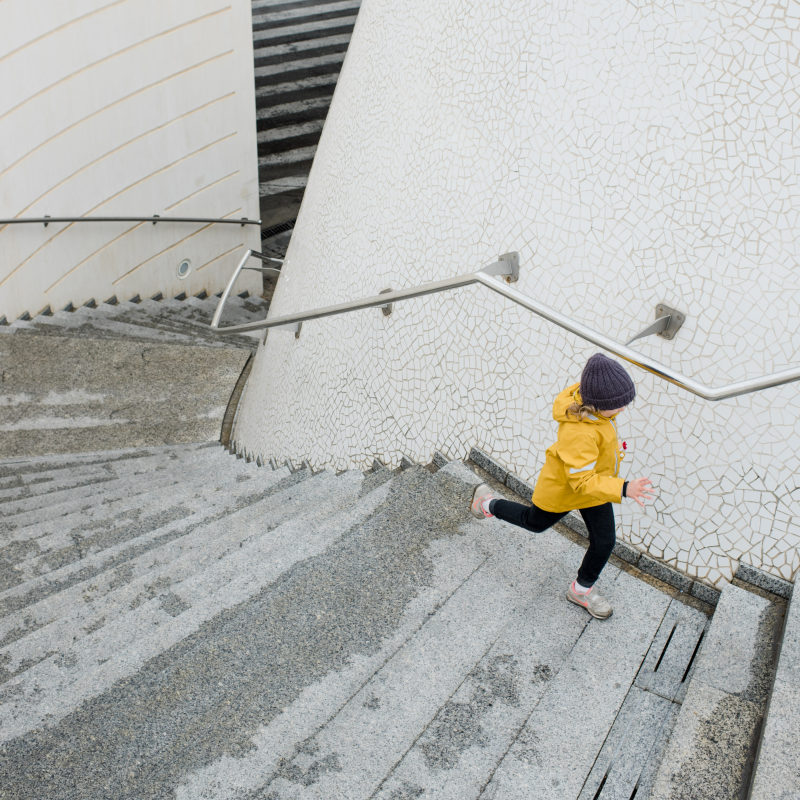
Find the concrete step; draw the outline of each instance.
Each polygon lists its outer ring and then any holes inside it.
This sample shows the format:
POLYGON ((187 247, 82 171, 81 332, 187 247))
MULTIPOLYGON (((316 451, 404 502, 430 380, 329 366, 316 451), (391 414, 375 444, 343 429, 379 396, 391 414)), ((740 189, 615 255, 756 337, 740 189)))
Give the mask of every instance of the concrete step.
POLYGON ((338 19, 343 16, 351 16, 357 13, 360 3, 349 0, 339 2, 315 3, 299 5, 293 3, 291 7, 284 5, 276 7, 269 5, 252 4, 252 21, 254 30, 269 29, 278 29, 282 27, 295 24, 299 21, 317 23, 319 27, 324 27, 318 23, 326 23, 330 20, 338 19))
MULTIPOLYGON (((138 491, 148 491, 151 487, 164 486, 186 481, 185 472, 200 473, 223 470, 233 470, 238 468, 233 458, 219 446, 215 448, 191 452, 191 461, 180 459, 165 460, 155 456, 119 463, 116 468, 117 472, 108 471, 106 480, 82 482, 78 485, 55 489, 49 493, 5 502, 2 507, 7 531, 13 531, 43 522, 51 522, 67 514, 91 509, 138 491)), ((18 538, 12 534, 10 541, 18 538)))
POLYGON ((769 692, 773 681, 775 653, 783 616, 782 608, 774 602, 732 585, 726 585, 723 589, 708 631, 698 651, 693 675, 662 758, 653 778, 652 787, 643 786, 642 796, 654 800, 674 800, 678 798, 701 797, 705 800, 720 800, 747 796, 753 761, 769 692))
POLYGON ((6 366, 4 388, 9 402, 0 406, 0 449, 10 457, 132 446, 218 440, 230 394, 252 350, 227 345, 216 347, 138 341, 130 338, 60 337, 58 349, 53 347, 53 337, 30 332, 24 336, 0 336, 0 358, 6 366))
POLYGON ((335 74, 331 80, 331 76, 318 76, 297 80, 289 84, 272 85, 268 90, 256 94, 258 114, 262 115, 270 109, 283 108, 295 103, 299 103, 312 100, 324 99, 329 103, 334 91, 336 80, 335 74))
POLYGON ((332 96, 338 76, 338 68, 332 68, 320 74, 311 75, 307 74, 290 80, 283 80, 279 82, 271 82, 268 86, 264 80, 256 89, 257 106, 262 108, 260 99, 264 99, 264 107, 290 101, 295 97, 299 99, 315 96, 332 96))
MULTIPOLYGON (((127 562, 164 544, 187 534, 200 525, 214 523, 233 511, 250 506, 278 492, 290 489, 309 476, 302 470, 293 474, 282 468, 277 479, 267 474, 255 485, 243 483, 216 491, 204 491, 202 507, 177 513, 172 507, 166 512, 157 513, 145 507, 132 521, 124 523, 110 533, 118 540, 79 559, 66 557, 63 565, 19 583, 0 593, 0 616, 13 614, 76 584, 86 581, 92 581, 98 576, 114 570, 113 581, 127 580, 128 572, 127 562)), ((4 639, 17 638, 27 631, 27 616, 24 625, 18 622, 10 627, 3 622, 4 639)))
POLYGON ((317 145, 322 127, 322 120, 316 120, 303 125, 291 126, 285 129, 277 129, 273 131, 262 131, 263 139, 259 141, 260 158, 264 158, 274 154, 279 154, 299 148, 308 147, 317 145), (297 135, 288 131, 298 131, 297 135))
MULTIPOLYGON (((647 797, 660 756, 673 744, 697 680, 708 680, 700 655, 742 634, 706 633, 707 614, 671 589, 666 592, 612 563, 599 582, 616 609, 609 621, 594 620, 563 597, 586 545, 553 529, 537 536, 495 520, 477 521, 468 512, 475 475, 462 464, 448 464, 433 475, 423 468, 309 476, 255 470, 277 481, 260 501, 244 491, 225 508, 226 487, 207 498, 213 509, 198 508, 193 522, 175 521, 0 596, 0 666, 0 772, 12 776, 8 797, 59 796, 62 785, 80 797, 281 798, 560 798, 647 797)), ((727 609, 723 592, 722 614, 740 620, 740 607, 727 609)), ((751 644, 764 643, 766 621, 751 644)))
POLYGON ((315 57, 301 57, 292 59, 291 64, 287 65, 285 61, 273 64, 264 65, 255 69, 255 83, 257 92, 270 85, 281 84, 314 76, 338 75, 344 60, 344 52, 336 52, 315 57))
POLYGON ((305 22, 299 21, 290 25, 273 28, 256 29, 253 33, 253 46, 257 56, 260 51, 281 46, 292 45, 302 42, 311 42, 324 41, 332 37, 341 36, 351 36, 357 14, 351 12, 343 16, 327 21, 323 26, 316 22, 305 22))
POLYGON ((212 506, 214 493, 229 495, 259 491, 260 482, 256 475, 217 468, 212 474, 203 465, 185 472, 181 479, 154 483, 139 476, 129 479, 129 491, 80 500, 81 507, 61 516, 49 516, 23 528, 13 531, 0 551, 0 589, 5 590, 60 569, 76 561, 83 562, 88 556, 117 545, 161 525, 187 518, 201 508, 212 506))
POLYGON ((269 106, 263 105, 257 110, 256 118, 257 130, 270 129, 278 129, 285 126, 297 124, 313 120, 320 120, 326 118, 330 97, 313 97, 311 98, 269 106))
MULTIPOLYGON (((151 652, 138 650, 114 656, 104 665, 108 669, 129 670, 139 668, 139 673, 124 679, 125 693, 130 700, 123 707, 116 703, 108 705, 105 696, 86 703, 61 721, 50 718, 46 727, 33 734, 38 739, 52 735, 56 749, 60 748, 58 729, 62 724, 73 728, 77 722, 80 737, 88 745, 101 728, 109 736, 122 729, 107 727, 101 707, 116 714, 137 716, 142 707, 137 697, 137 685, 147 693, 152 680, 144 674, 155 668, 157 692, 164 701, 171 697, 182 707, 189 700, 190 717, 182 712, 169 718, 170 739, 160 741, 169 751, 175 747, 182 727, 187 741, 195 741, 191 730, 210 713, 220 722, 213 735, 224 734, 232 724, 236 731, 238 711, 224 714, 224 705, 237 697, 248 697, 249 715, 263 713, 282 692, 279 683, 263 683, 263 668, 268 661, 280 669, 287 669, 290 683, 304 680, 306 667, 303 662, 307 648, 313 641, 307 634, 322 625, 333 635, 350 635, 333 613, 315 618, 314 608, 320 598, 309 583, 326 560, 322 556, 327 546, 347 533, 359 516, 352 513, 335 515, 328 524, 319 525, 310 520, 301 520, 272 532, 271 546, 269 536, 261 537, 268 550, 255 561, 252 553, 245 553, 238 568, 248 574, 257 566, 256 583, 271 587, 265 592, 251 594, 257 587, 246 582, 254 576, 246 575, 244 581, 228 581, 224 593, 205 607, 205 615, 218 611, 216 618, 192 617, 190 611, 165 620, 160 629, 159 648, 172 645, 169 651, 143 664, 151 652), (192 679, 191 699, 182 688, 176 694, 171 687, 177 679, 187 688, 184 676, 195 671, 200 663, 207 677, 192 679), (306 631, 297 649, 289 632, 298 624, 306 631), (200 707, 195 707, 196 691, 201 685, 210 703, 202 702, 200 707), (240 668, 231 670, 230 657, 238 661, 244 656, 241 646, 249 651, 240 668), (302 661, 286 662, 284 656, 294 651, 302 661), (290 601, 287 590, 296 595, 297 602, 290 601), (83 718, 83 710, 93 709, 88 718, 83 718), (240 634, 246 631, 248 641, 242 640, 240 634), (222 610, 214 606, 216 602, 224 603, 222 610), (201 623, 203 637, 195 630, 201 623)), ((179 759, 169 755, 166 762, 159 755, 154 769, 149 772, 158 781, 174 779, 175 774, 163 774, 163 767, 172 761, 179 770, 186 770, 183 753, 179 759)), ((108 790, 117 795, 119 773, 107 761, 103 767, 106 773, 99 781, 112 780, 108 790)), ((337 549, 347 561, 363 557, 357 543, 343 544, 337 549)), ((69 697, 62 692, 57 696, 67 702, 81 691, 89 691, 82 680, 78 686, 71 685, 69 697)), ((330 589, 335 592, 349 592, 349 582, 341 585, 334 570, 330 589)), ((23 720, 15 718, 13 729, 3 724, 3 732, 19 732, 23 720)), ((376 490, 386 497, 390 492, 392 483, 385 483, 376 490)), ((79 784, 90 777, 92 768, 80 771, 79 784)), ((364 575, 381 583, 394 576, 364 575)), ((30 773, 28 778, 32 783, 42 779, 43 775, 30 773)), ((3 753, 10 753, 21 740, 10 743, 3 753)), ((90 795, 97 792, 95 784, 81 793, 90 795)), ((396 542, 402 551, 413 545, 401 541, 396 542)), ((93 759, 100 757, 99 766, 106 758, 95 749, 93 759)), ((369 609, 353 608, 356 618, 369 609)), ((327 659, 330 645, 324 644, 323 658, 327 659)), ((238 741, 245 734, 242 730, 233 734, 238 741)), ((401 568, 405 559, 399 559, 395 568, 401 568)), ((106 688, 105 692, 116 692, 115 688, 106 688)))
POLYGON ((95 492, 87 495, 83 486, 75 487, 76 497, 67 489, 59 493, 62 497, 57 505, 41 509, 35 508, 6 518, 7 533, 4 540, 5 544, 36 540, 56 532, 72 535, 95 525, 107 525, 125 521, 130 512, 141 508, 142 496, 146 495, 150 509, 158 509, 161 496, 172 505, 184 496, 188 502, 201 496, 206 487, 217 481, 226 481, 232 484, 248 480, 255 475, 256 465, 230 457, 223 460, 199 458, 191 464, 181 465, 179 473, 174 469, 154 470, 113 480, 96 485, 95 492))
POLYGON ((749 800, 784 800, 800 797, 800 764, 797 758, 797 749, 800 738, 800 646, 800 601, 792 595, 787 608, 785 623, 775 675, 754 770, 749 800))
POLYGON ((165 458, 172 458, 174 454, 188 453, 194 450, 218 449, 218 442, 200 442, 176 445, 166 445, 142 447, 135 447, 90 451, 78 453, 39 455, 34 457, 17 457, 0 459, 0 486, 22 485, 29 482, 33 483, 44 473, 49 472, 70 471, 119 461, 139 459, 162 453, 165 458))
POLYGON ((258 593, 299 560, 320 552, 347 527, 346 519, 327 525, 324 520, 343 504, 350 506, 355 502, 362 476, 357 473, 335 479, 336 489, 322 476, 308 481, 297 494, 307 508, 303 515, 291 515, 286 504, 270 505, 268 512, 275 516, 295 516, 272 529, 262 516, 265 509, 245 509, 229 516, 224 522, 225 526, 249 525, 258 536, 205 569, 170 587, 169 597, 156 597, 123 614, 112 624, 85 636, 67 650, 67 657, 50 657, 0 687, 0 735, 5 740, 16 737, 45 722, 50 725, 64 717, 78 705, 129 675, 146 662, 197 631, 206 622, 258 593), (315 482, 319 488, 327 482, 328 506, 322 514, 308 490, 315 482))
POLYGON ((302 10, 307 9, 324 8, 332 4, 339 3, 344 0, 252 0, 251 7, 253 14, 272 13, 281 12, 292 9, 302 10))
POLYGON ((167 455, 155 454, 138 458, 93 464, 83 468, 63 469, 41 475, 36 483, 1 490, 2 508, 7 524, 17 527, 13 522, 14 515, 48 506, 54 506, 71 498, 76 499, 93 494, 95 490, 113 495, 114 491, 121 486, 120 482, 138 476, 162 479, 192 467, 206 465, 207 470, 226 468, 236 462, 224 449, 217 447, 184 451, 175 450, 167 455), (15 491, 20 494, 16 499, 13 495, 15 491))
POLYGON ((275 195, 297 189, 304 189, 307 184, 308 174, 290 176, 259 182, 260 197, 275 195))
MULTIPOLYGON (((99 480, 109 479, 130 473, 138 468, 133 463, 146 464, 156 458, 164 460, 164 455, 150 455, 143 450, 137 457, 132 459, 114 458, 108 461, 102 460, 73 463, 69 465, 50 468, 40 467, 33 462, 23 459, 16 461, 13 466, 8 462, 13 474, 0 478, 0 503, 50 492, 59 489, 99 480)), ((167 454, 167 459, 173 459, 174 465, 182 464, 179 454, 191 452, 178 450, 167 454)), ((202 451, 197 449, 195 457, 199 458, 202 451)), ((139 466, 138 471, 144 471, 147 467, 139 466)))
POLYGON ((264 470, 256 485, 241 484, 219 491, 218 487, 206 491, 203 507, 173 522, 150 526, 141 525, 119 544, 95 553, 78 562, 73 561, 55 572, 35 578, 0 595, 0 605, 6 614, 0 621, 0 642, 6 644, 49 624, 65 615, 76 613, 83 605, 99 606, 106 595, 151 571, 171 564, 171 554, 182 552, 185 542, 194 542, 190 535, 202 523, 219 518, 221 514, 260 502, 294 486, 298 479, 285 468, 277 470, 264 470), (25 608, 24 625, 7 612, 25 608))
MULTIPOLYGON (((177 793, 178 798, 207 797, 431 797, 478 798, 529 717, 548 694, 566 662, 579 657, 582 670, 573 669, 550 701, 552 725, 565 735, 558 710, 565 697, 592 673, 591 660, 611 625, 616 632, 584 693, 606 697, 602 724, 609 726, 671 601, 670 597, 611 567, 606 587, 623 580, 621 613, 614 621, 599 623, 566 602, 562 594, 580 559, 580 549, 553 530, 536 537, 500 522, 478 522, 468 517, 469 474, 449 466, 430 479, 414 466, 392 481, 404 481, 408 493, 393 498, 404 512, 399 518, 388 509, 374 518, 372 536, 411 544, 415 557, 407 561, 407 570, 423 578, 414 598, 377 647, 308 687, 254 736, 255 750, 237 757, 224 757, 188 776, 177 793), (419 552, 420 531, 429 526, 440 535, 419 552), (626 678, 627 683, 602 680, 610 665, 626 678), (434 577, 416 561, 424 553, 434 560, 434 577), (580 643, 593 630, 591 643, 580 643), (613 665, 616 656, 625 663, 613 665)), ((551 744, 558 757, 554 770, 568 763, 572 752, 551 744)), ((587 749, 582 769, 588 772, 604 737, 598 736, 594 753, 587 749)), ((379 554, 374 539, 359 539, 358 551, 379 554)), ((531 780, 520 797, 540 796, 542 785, 531 780)), ((570 797, 555 788, 541 796, 570 797)), ((377 564, 367 575, 385 574, 377 564)), ((383 591, 370 592, 383 602, 383 591)))
MULTIPOLYGON (((181 300, 142 300, 138 302, 102 303, 93 308, 84 306, 73 311, 58 311, 49 316, 38 316, 30 320, 18 320, 7 326, 0 327, 0 334, 24 333, 38 333, 43 335, 108 337, 182 344, 203 343, 214 347, 231 346, 252 347, 252 341, 248 336, 221 337, 208 327, 218 301, 216 297, 203 299, 191 297, 181 300)), ((268 304, 260 298, 229 297, 226 307, 243 322, 265 317, 268 304)))
MULTIPOLYGON (((64 652, 66 648, 81 650, 83 638, 90 635, 97 639, 102 628, 107 632, 125 625, 117 620, 156 597, 181 598, 181 604, 202 602, 212 588, 211 575, 218 573, 221 563, 282 523, 287 517, 302 516, 301 511, 324 497, 329 501, 336 494, 335 477, 329 474, 309 479, 300 491, 297 484, 279 487, 264 497, 211 522, 198 524, 198 515, 185 519, 187 532, 125 562, 124 578, 120 578, 118 569, 71 586, 26 609, 25 618, 32 630, 2 647, 0 655, 8 674, 20 673, 36 664, 49 653, 64 652)), ((346 482, 338 481, 339 493, 345 501, 352 502, 362 478, 358 475, 346 482), (352 488, 347 493, 340 491, 343 484, 352 488)), ((325 513, 331 513, 338 507, 337 502, 328 502, 325 513)), ((282 479, 279 471, 270 476, 275 485, 282 479)))
POLYGON ((316 145, 306 147, 298 147, 288 151, 270 154, 265 156, 261 156, 258 161, 260 173, 272 175, 278 177, 282 169, 306 168, 308 162, 312 160, 316 149, 316 145))
POLYGON ((645 658, 578 796, 578 800, 595 800, 615 798, 646 797, 652 785, 653 776, 660 762, 694 671, 696 653, 708 627, 709 619, 706 613, 686 604, 681 599, 673 599, 652 642, 645 658))
POLYGON ((91 336, 97 338, 128 338, 136 340, 157 341, 178 344, 193 344, 197 338, 186 333, 185 329, 177 326, 172 330, 152 325, 144 325, 116 319, 105 313, 102 305, 88 311, 97 312, 100 308, 100 313, 81 313, 80 309, 73 312, 57 312, 51 316, 38 317, 28 321, 17 321, 1 329, 0 333, 7 335, 18 333, 34 333, 51 336, 91 336))
POLYGON ((254 62, 256 70, 283 64, 287 70, 293 68, 293 64, 297 61, 337 54, 343 54, 347 49, 351 37, 349 33, 341 34, 334 34, 328 33, 323 37, 281 44, 271 44, 267 47, 254 47, 255 53, 254 62))

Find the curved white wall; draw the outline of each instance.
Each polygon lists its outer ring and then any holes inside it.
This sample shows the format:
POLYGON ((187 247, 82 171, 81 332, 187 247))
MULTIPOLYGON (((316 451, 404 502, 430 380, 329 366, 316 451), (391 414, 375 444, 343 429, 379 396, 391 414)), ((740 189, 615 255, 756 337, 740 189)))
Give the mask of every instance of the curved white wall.
MULTIPOLYGON (((0 5, 0 143, 0 218, 52 216, 139 216, 258 217, 258 185, 250 4, 245 0, 183 0, 165 3, 154 0, 39 0, 1 0, 0 5)), ((0 315, 12 320, 23 313, 117 295, 121 299, 163 291, 165 295, 219 290, 246 246, 258 249, 258 226, 128 223, 49 224, 0 226, 0 315), (185 257, 193 264, 189 277, 180 281, 175 270, 185 257)), ((257 288, 257 279, 244 277, 241 288, 257 288)))
MULTIPOLYGON (((476 2, 408 3, 401 16, 389 0, 365 0, 322 138, 271 312, 286 313, 474 270, 509 249, 521 252, 518 289, 623 342, 651 322, 660 301, 683 310, 688 319, 674 341, 651 337, 635 344, 641 352, 714 386, 800 362, 798 241, 800 128, 800 7, 797 3, 703 2, 476 2)), ((595 348, 479 288, 399 304, 388 319, 375 310, 306 324, 298 341, 288 332, 272 331, 255 365, 234 432, 240 448, 267 458, 309 459, 314 466, 368 466, 375 455, 396 465, 402 455, 426 462, 436 448, 459 458, 478 445, 522 478, 534 481, 556 430, 549 412, 554 394, 573 379, 595 348)), ((739 559, 791 580, 800 562, 800 437, 795 384, 719 403, 705 402, 632 367, 640 397, 619 422, 629 448, 627 474, 652 476, 660 499, 643 513, 630 502, 620 509, 622 538, 712 584, 731 577, 739 559)))

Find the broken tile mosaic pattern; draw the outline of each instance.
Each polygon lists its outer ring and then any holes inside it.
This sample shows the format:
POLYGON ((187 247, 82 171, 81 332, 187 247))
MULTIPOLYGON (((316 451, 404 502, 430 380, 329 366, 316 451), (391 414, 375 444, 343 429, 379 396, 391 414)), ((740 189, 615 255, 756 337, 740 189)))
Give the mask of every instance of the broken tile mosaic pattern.
MULTIPOLYGON (((800 3, 552 2, 410 2, 400 16, 389 0, 365 0, 313 166, 271 314, 295 312, 476 270, 506 251, 519 251, 522 270, 516 288, 622 343, 653 321, 656 303, 682 310, 687 321, 672 342, 653 336, 635 342, 638 351, 713 386, 781 370, 800 361, 798 242, 800 150, 800 3)), ((534 481, 556 429, 550 412, 554 395, 576 378, 594 347, 478 286, 397 304, 389 318, 376 309, 306 323, 298 340, 289 331, 272 331, 260 351, 239 412, 234 438, 240 449, 253 455, 334 468, 369 467, 375 457, 395 466, 403 456, 427 463, 436 449, 455 459, 477 446, 524 480, 534 481)), ((659 498, 643 512, 631 502, 619 507, 620 538, 698 579, 719 587, 742 561, 789 580, 800 565, 800 434, 794 384, 712 404, 631 366, 639 397, 618 421, 627 445, 626 476, 650 475, 659 498)))

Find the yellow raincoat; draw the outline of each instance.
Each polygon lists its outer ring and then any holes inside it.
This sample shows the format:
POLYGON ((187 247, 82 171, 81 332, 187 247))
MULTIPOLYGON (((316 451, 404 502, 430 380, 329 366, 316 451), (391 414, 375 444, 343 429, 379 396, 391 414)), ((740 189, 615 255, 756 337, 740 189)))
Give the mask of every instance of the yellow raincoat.
POLYGON ((624 482, 619 476, 619 468, 625 453, 619 447, 614 418, 589 416, 584 421, 575 416, 566 417, 566 409, 574 402, 581 404, 579 389, 580 384, 576 383, 563 391, 556 397, 553 408, 554 419, 559 423, 557 442, 547 449, 545 464, 538 478, 532 498, 533 504, 546 511, 561 512, 621 501, 624 482))

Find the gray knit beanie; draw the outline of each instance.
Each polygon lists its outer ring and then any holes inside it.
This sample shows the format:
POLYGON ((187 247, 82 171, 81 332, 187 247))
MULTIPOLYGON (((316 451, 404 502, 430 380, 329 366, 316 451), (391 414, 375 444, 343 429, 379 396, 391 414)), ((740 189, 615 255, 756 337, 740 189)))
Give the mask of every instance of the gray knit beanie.
POLYGON ((625 407, 635 398, 635 388, 632 380, 624 368, 617 362, 602 354, 598 353, 589 358, 582 372, 580 383, 580 393, 583 403, 593 406, 599 410, 610 410, 625 407))

